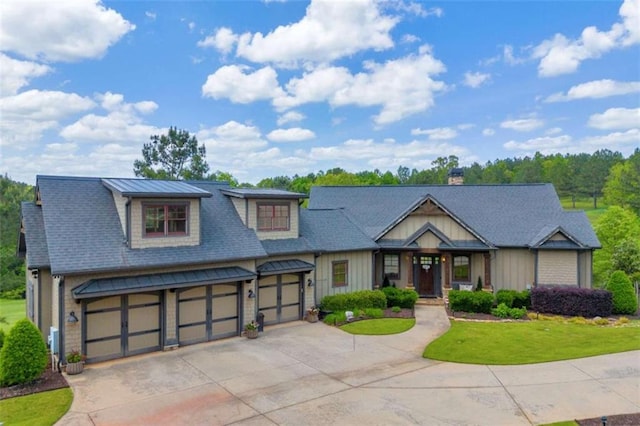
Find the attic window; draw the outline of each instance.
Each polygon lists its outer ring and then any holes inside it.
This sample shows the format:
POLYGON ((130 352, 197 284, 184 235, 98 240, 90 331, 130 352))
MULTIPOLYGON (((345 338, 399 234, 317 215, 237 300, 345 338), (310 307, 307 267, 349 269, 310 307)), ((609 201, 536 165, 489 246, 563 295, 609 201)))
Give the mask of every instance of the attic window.
POLYGON ((288 231, 290 228, 290 211, 288 203, 258 203, 257 221, 258 229, 260 231, 288 231))
POLYGON ((188 235, 188 204, 146 204, 143 206, 145 227, 144 234, 145 237, 182 236, 188 235))

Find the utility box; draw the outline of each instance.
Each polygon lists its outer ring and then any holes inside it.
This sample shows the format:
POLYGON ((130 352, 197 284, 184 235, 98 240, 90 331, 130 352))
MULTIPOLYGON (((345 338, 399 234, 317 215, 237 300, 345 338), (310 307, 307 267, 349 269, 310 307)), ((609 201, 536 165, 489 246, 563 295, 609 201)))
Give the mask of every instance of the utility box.
POLYGON ((59 330, 55 327, 50 327, 50 332, 48 338, 48 343, 52 354, 57 355, 59 354, 59 330))
POLYGON ((257 318, 256 321, 258 324, 258 330, 259 332, 263 332, 264 330, 264 313, 260 312, 257 314, 257 318))

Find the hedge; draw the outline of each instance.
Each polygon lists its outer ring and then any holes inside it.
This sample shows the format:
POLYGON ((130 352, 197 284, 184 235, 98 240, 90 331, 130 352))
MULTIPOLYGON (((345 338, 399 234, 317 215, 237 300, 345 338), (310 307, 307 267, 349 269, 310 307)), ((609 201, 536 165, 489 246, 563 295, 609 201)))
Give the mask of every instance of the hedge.
POLYGON ((396 306, 402 308, 413 309, 419 297, 417 292, 411 289, 400 289, 393 287, 384 287, 380 290, 385 294, 387 302, 387 307, 392 307, 396 306))
POLYGON ((589 317, 602 316, 602 317, 611 315, 613 307, 612 294, 606 290, 600 290, 572 287, 548 286, 540 286, 535 288, 531 292, 531 297, 532 309, 538 312, 572 316, 580 316, 589 317))
POLYGON ((481 291, 475 291, 452 290, 448 293, 450 310, 455 311, 482 313, 490 314, 493 305, 494 299, 493 293, 481 291))
POLYGON ((337 294, 325 296, 320 303, 321 310, 334 312, 352 310, 350 311, 363 310, 369 308, 374 308, 385 309, 387 306, 387 300, 385 294, 379 290, 363 290, 354 292, 337 294))

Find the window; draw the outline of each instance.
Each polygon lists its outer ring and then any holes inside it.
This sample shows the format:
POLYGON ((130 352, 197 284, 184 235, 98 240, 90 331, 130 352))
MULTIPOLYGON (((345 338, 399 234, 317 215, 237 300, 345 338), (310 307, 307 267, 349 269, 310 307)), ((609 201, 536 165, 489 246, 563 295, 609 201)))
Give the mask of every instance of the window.
POLYGON ((333 261, 332 264, 332 286, 336 287, 348 286, 348 261, 333 261))
POLYGON ((467 255, 458 255, 453 257, 453 281, 470 281, 470 257, 467 255))
POLYGON ((259 231, 288 231, 290 228, 290 215, 289 204, 280 203, 282 204, 258 204, 258 217, 257 219, 259 231))
POLYGON ((184 204, 176 204, 172 205, 143 205, 145 228, 144 235, 148 237, 177 236, 188 234, 188 205, 184 204))
POLYGON ((386 276, 391 279, 400 279, 400 255, 396 253, 392 254, 384 254, 383 263, 383 276, 386 276))

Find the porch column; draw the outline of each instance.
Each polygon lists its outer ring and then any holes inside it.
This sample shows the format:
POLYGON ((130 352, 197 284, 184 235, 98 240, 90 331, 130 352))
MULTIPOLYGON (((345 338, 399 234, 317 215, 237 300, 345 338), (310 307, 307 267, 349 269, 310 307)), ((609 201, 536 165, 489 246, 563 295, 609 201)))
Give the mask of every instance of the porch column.
POLYGON ((410 289, 415 289, 414 282, 413 258, 414 255, 411 251, 403 256, 405 259, 405 266, 408 272, 407 284, 407 288, 410 289))
POLYGON ((442 266, 444 269, 445 282, 444 283, 444 288, 449 289, 451 288, 451 278, 450 273, 451 255, 448 253, 444 253, 442 256, 442 266))
POLYGON ((490 252, 486 252, 488 253, 484 253, 484 283, 483 288, 486 289, 490 289, 492 288, 491 279, 491 265, 490 260, 491 256, 490 252))

